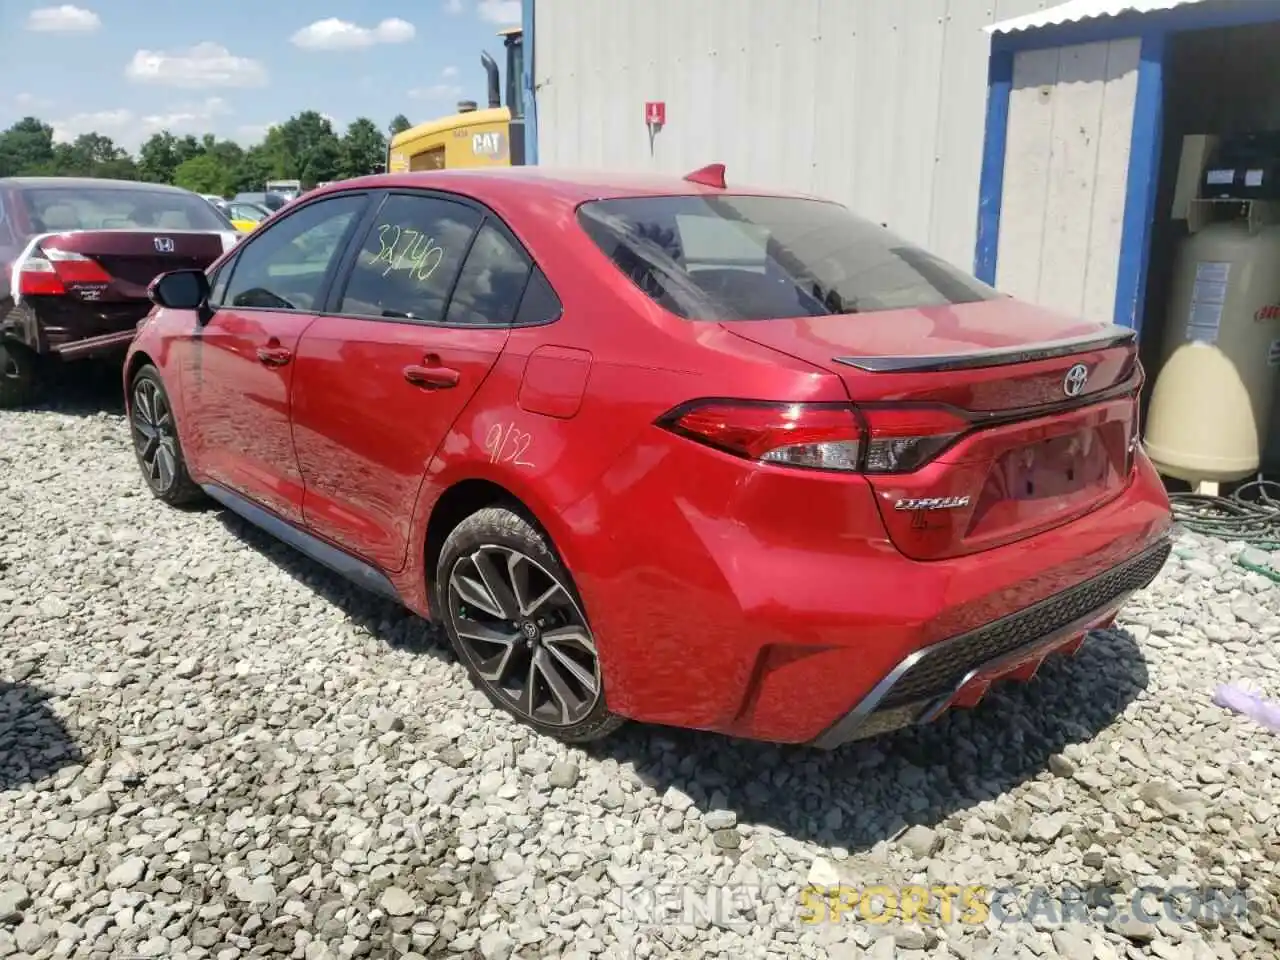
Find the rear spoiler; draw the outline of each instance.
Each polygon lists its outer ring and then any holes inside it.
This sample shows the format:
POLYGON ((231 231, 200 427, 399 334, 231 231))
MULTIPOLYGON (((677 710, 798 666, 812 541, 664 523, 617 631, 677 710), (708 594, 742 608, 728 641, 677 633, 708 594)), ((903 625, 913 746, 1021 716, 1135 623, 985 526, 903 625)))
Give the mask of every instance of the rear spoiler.
POLYGON ((1085 335, 1033 344, 1023 344, 987 350, 981 349, 962 353, 907 356, 862 356, 833 358, 835 362, 868 372, 891 373, 939 372, 981 368, 1045 360, 1077 353, 1128 345, 1137 341, 1134 329, 1117 325, 1108 325, 1098 330, 1085 335))
MULTIPOLYGON (((27 243, 10 268, 9 282, 13 305, 18 306, 21 302, 21 293, 18 278, 22 268, 35 251, 41 242, 54 236, 67 236, 98 232, 125 233, 156 233, 161 231, 153 228, 107 228, 102 231, 78 229, 51 231, 36 235, 27 243)), ((166 235, 207 235, 213 233, 221 238, 224 254, 235 246, 242 236, 234 231, 174 230, 166 229, 162 231, 166 235)))

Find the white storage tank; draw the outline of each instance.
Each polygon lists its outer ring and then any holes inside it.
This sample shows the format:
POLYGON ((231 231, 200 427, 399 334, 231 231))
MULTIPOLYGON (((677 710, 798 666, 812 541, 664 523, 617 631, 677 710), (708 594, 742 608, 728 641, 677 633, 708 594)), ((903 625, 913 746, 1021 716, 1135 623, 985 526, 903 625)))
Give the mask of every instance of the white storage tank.
POLYGON ((1259 224, 1249 213, 1251 204, 1245 202, 1241 219, 1208 223, 1185 238, 1177 257, 1165 334, 1164 361, 1154 383, 1143 440, 1147 452, 1161 473, 1193 484, 1235 481, 1257 474, 1268 439, 1280 362, 1280 226, 1259 224))

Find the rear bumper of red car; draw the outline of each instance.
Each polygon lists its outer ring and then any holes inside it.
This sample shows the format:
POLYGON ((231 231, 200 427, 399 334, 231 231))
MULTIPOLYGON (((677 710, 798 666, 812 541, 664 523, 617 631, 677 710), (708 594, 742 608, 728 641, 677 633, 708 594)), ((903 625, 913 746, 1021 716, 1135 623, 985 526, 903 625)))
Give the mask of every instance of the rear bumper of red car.
POLYGON ((699 729, 745 738, 785 743, 833 745, 936 716, 946 706, 972 702, 995 678, 1029 676, 1046 654, 1071 645, 1090 628, 1107 623, 1128 596, 1155 577, 1167 554, 1171 521, 1168 497, 1150 461, 1139 455, 1127 488, 1115 499, 1081 517, 1015 543, 956 558, 922 563, 902 555, 885 537, 874 500, 862 479, 753 468, 728 457, 709 457, 691 443, 640 448, 600 482, 600 490, 626 490, 628 496, 585 500, 570 536, 562 536, 598 640, 610 710, 638 721, 699 729), (927 670, 963 654, 958 666, 931 686, 914 686, 927 670), (671 477, 694 478, 672 486, 671 477), (663 469, 640 469, 658 461, 663 469))
POLYGON ((1031 606, 976 629, 920 649, 906 656, 842 717, 811 742, 814 747, 828 749, 919 723, 932 722, 952 707, 976 706, 993 683, 1006 679, 1029 681, 1049 654, 1076 652, 1088 631, 1108 625, 1131 594, 1147 586, 1158 575, 1170 552, 1171 542, 1163 540, 1120 565, 1031 606))

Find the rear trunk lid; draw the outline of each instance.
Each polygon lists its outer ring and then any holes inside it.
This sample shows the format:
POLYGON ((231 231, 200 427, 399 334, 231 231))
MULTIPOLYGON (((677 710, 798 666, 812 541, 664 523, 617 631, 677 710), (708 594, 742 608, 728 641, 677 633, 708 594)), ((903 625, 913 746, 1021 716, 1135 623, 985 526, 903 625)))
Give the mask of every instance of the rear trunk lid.
POLYGON ((45 234, 33 240, 15 268, 21 274, 25 261, 46 260, 51 267, 49 294, 62 293, 70 298, 93 302, 146 301, 149 283, 162 273, 172 270, 207 267, 237 240, 233 232, 167 230, 104 229, 45 234), (61 292, 53 282, 55 278, 61 284, 61 292))
POLYGON ((1008 298, 953 306, 722 324, 732 334, 814 364, 840 377, 860 413, 868 446, 868 477, 890 538, 903 554, 921 561, 969 554, 1013 542, 1066 523, 1118 496, 1128 484, 1137 436, 1137 394, 1142 381, 1132 330, 1071 319, 1008 298), (921 463, 895 458, 923 436, 921 463))

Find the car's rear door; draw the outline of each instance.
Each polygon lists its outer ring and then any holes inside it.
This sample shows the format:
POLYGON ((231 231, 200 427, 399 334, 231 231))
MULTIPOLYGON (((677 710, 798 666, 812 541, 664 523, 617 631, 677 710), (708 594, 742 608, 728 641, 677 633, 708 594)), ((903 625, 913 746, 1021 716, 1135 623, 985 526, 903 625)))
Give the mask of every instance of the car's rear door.
POLYGON ((336 264, 357 230, 369 201, 368 193, 349 193, 323 197, 301 206, 243 242, 234 259, 218 268, 211 297, 212 315, 204 324, 194 323, 190 338, 179 345, 185 411, 183 440, 200 474, 264 507, 291 523, 301 524, 303 486, 290 430, 290 402, 299 338, 313 321, 332 281, 336 264))
POLYGON ((292 398, 293 436, 305 489, 303 518, 312 531, 389 571, 399 570, 405 561, 411 515, 426 467, 456 418, 487 376, 504 347, 532 262, 502 223, 486 210, 456 197, 426 192, 388 192, 330 298, 330 310, 307 329, 297 349, 292 398))

